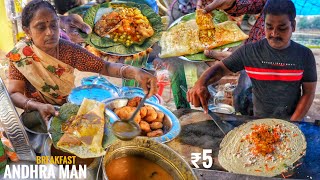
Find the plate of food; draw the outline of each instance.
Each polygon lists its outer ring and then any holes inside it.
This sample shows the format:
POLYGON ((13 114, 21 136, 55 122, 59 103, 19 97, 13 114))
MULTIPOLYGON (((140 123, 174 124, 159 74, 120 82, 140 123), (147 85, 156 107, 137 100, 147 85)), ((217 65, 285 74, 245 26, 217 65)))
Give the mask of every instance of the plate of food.
MULTIPOLYGON (((164 143, 170 141, 179 135, 181 130, 181 126, 179 121, 175 115, 170 111, 164 107, 159 104, 154 103, 147 100, 144 104, 140 111, 135 118, 134 117, 135 122, 139 124, 142 132, 141 132, 140 136, 146 136, 158 142, 164 143)), ((128 119, 134 111, 142 98, 140 97, 129 98, 125 97, 120 97, 118 98, 110 99, 104 102, 107 108, 111 110, 120 118, 117 119, 128 119)), ((111 124, 115 122, 114 119, 110 119, 111 124)))
POLYGON ((48 129, 49 135, 55 148, 66 152, 71 153, 81 158, 91 158, 103 156, 106 148, 117 139, 111 132, 110 121, 114 122, 118 117, 110 110, 105 108, 105 106, 103 103, 93 100, 85 99, 80 106, 71 103, 67 103, 63 105, 59 108, 59 116, 51 118, 48 124, 48 129))
POLYGON ((203 52, 206 49, 220 49, 220 50, 237 46, 241 44, 243 40, 247 39, 248 37, 237 25, 235 21, 229 21, 227 15, 222 11, 218 11, 216 10, 211 13, 205 14, 201 13, 201 10, 198 10, 194 13, 188 14, 181 17, 172 23, 166 32, 163 33, 159 42, 159 44, 161 47, 161 51, 159 55, 162 58, 175 57, 177 56, 183 60, 191 61, 195 62, 202 61, 210 61, 214 60, 205 56, 203 52))
POLYGON ((287 171, 294 166, 295 163, 306 154, 307 143, 304 135, 298 126, 290 122, 278 119, 257 119, 244 124, 234 129, 227 134, 221 142, 218 157, 219 162, 227 171, 239 174, 245 174, 259 176, 265 176, 270 177, 278 175, 287 171))
POLYGON ((145 51, 160 39, 163 28, 163 25, 161 21, 161 17, 157 14, 146 4, 139 4, 132 2, 111 2, 109 3, 105 3, 93 6, 89 9, 87 11, 83 18, 86 23, 90 25, 93 30, 91 34, 81 34, 87 44, 106 53, 121 56, 126 56, 135 54, 140 52, 145 51))

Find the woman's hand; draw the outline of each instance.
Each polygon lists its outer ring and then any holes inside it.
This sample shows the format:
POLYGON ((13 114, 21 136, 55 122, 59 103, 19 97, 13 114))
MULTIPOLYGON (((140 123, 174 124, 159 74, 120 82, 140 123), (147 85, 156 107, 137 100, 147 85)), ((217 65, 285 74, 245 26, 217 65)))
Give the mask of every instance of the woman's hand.
POLYGON ((204 9, 207 13, 212 11, 216 9, 221 9, 223 10, 231 8, 235 2, 235 0, 198 0, 197 3, 197 9, 204 9))
POLYGON ((48 124, 49 118, 52 116, 57 116, 59 115, 58 111, 56 111, 53 105, 49 104, 39 104, 37 108, 37 109, 39 112, 42 118, 46 123, 47 124, 48 124))
POLYGON ((148 96, 149 98, 153 95, 157 93, 157 78, 153 75, 146 71, 142 69, 137 69, 138 71, 135 75, 135 81, 136 79, 139 83, 141 87, 148 96))
POLYGON ((198 83, 196 83, 195 86, 188 90, 187 95, 187 101, 189 102, 196 107, 198 107, 202 106, 202 109, 203 107, 205 113, 208 113, 208 99, 210 98, 210 94, 207 87, 198 83))

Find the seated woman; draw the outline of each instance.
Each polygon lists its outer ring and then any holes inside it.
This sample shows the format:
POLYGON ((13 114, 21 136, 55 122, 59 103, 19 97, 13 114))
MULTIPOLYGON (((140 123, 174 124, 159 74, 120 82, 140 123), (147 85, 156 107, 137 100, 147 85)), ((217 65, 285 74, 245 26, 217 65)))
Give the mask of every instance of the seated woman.
POLYGON ((157 92, 156 81, 156 77, 141 69, 121 64, 106 62, 90 53, 88 51, 77 45, 59 38, 59 19, 53 6, 45 0, 33 0, 26 5, 22 13, 22 24, 23 28, 30 41, 21 41, 17 43, 13 50, 6 54, 10 61, 9 74, 9 92, 14 105, 27 111, 38 111, 43 119, 47 122, 50 116, 58 114, 52 105, 61 105, 66 102, 66 97, 74 87, 74 67, 81 71, 86 71, 100 73, 104 75, 129 79, 134 79, 138 81, 149 97, 157 92))

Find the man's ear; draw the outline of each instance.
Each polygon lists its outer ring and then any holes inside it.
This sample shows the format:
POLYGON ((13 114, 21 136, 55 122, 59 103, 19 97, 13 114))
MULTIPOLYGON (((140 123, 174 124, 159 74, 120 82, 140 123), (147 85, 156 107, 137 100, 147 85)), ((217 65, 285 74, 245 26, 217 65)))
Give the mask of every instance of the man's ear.
POLYGON ((295 32, 296 26, 296 20, 292 20, 294 21, 291 21, 292 31, 293 32, 295 32))

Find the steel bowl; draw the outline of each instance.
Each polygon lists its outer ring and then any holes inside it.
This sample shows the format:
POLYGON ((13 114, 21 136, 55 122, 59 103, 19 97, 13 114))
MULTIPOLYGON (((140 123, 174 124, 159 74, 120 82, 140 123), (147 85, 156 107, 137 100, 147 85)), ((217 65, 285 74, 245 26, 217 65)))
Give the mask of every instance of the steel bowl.
MULTIPOLYGON (((145 104, 151 106, 156 110, 163 112, 164 114, 163 129, 164 135, 158 137, 154 137, 150 138, 150 139, 163 143, 171 141, 173 139, 178 136, 181 130, 181 126, 179 121, 178 119, 172 112, 161 105, 150 101, 146 100, 145 104)), ((119 108, 127 105, 127 103, 130 98, 126 97, 118 97, 120 98, 115 98, 104 101, 102 101, 106 104, 106 108, 113 110, 115 108, 119 108)), ((111 124, 115 122, 114 119, 110 119, 111 124)), ((120 118, 116 119, 119 120, 119 119, 120 118)))
POLYGON ((171 175, 174 179, 179 180, 196 180, 197 178, 195 174, 189 164, 177 153, 173 150, 167 146, 161 143, 154 141, 149 138, 145 137, 138 137, 130 141, 118 141, 111 145, 107 150, 106 154, 103 159, 103 175, 105 180, 109 179, 108 178, 106 172, 106 167, 112 160, 123 157, 130 156, 137 156, 145 158, 159 165, 171 175))
MULTIPOLYGON (((132 98, 138 96, 138 97, 142 97, 143 98, 145 94, 142 88, 136 87, 129 87, 125 86, 120 89, 120 91, 119 96, 122 97, 132 98)), ((161 103, 159 98, 155 95, 154 95, 149 98, 146 100, 159 104, 161 103)))
POLYGON ((219 103, 215 105, 211 104, 208 107, 208 109, 212 111, 212 112, 224 114, 235 114, 235 109, 234 107, 227 104, 221 103, 219 103))

